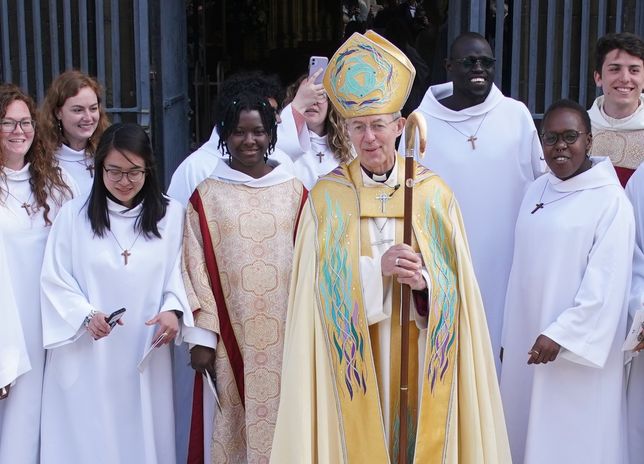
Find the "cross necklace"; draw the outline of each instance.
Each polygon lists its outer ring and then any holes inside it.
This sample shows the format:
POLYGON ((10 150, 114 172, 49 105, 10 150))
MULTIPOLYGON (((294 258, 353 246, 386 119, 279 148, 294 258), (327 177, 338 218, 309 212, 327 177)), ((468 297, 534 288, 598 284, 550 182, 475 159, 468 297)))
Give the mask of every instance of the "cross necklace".
POLYGON ((92 159, 89 164, 87 162, 88 158, 84 158, 83 160, 74 160, 74 162, 79 164, 85 167, 85 170, 89 171, 90 177, 93 178, 94 176, 94 164, 92 159))
POLYGON ((545 185, 538 202, 535 204, 535 208, 531 211, 531 214, 534 214, 545 207, 545 206, 563 199, 577 192, 575 191, 574 191, 555 199, 547 202, 542 202, 545 191, 549 184, 549 180, 548 180, 545 185))
POLYGON ((471 143, 472 150, 476 150, 475 141, 478 140, 477 135, 482 125, 488 114, 489 113, 485 113, 482 119, 473 135, 469 135, 465 133, 458 129, 458 128, 448 121, 445 121, 448 125, 461 134, 467 138, 467 142, 471 143))
POLYGON ((128 259, 131 255, 131 252, 130 252, 133 248, 136 242, 141 234, 142 230, 139 230, 139 231, 131 245, 127 248, 123 248, 115 235, 110 228, 108 230, 116 242, 118 246, 122 251, 120 254, 122 255, 124 260, 124 264, 126 267, 128 263, 128 259))
POLYGON ((37 212, 40 208, 35 207, 32 202, 30 202, 33 196, 33 191, 30 192, 30 195, 27 201, 23 201, 18 198, 7 189, 6 193, 13 198, 20 204, 20 208, 24 209, 27 215, 30 217, 37 212))

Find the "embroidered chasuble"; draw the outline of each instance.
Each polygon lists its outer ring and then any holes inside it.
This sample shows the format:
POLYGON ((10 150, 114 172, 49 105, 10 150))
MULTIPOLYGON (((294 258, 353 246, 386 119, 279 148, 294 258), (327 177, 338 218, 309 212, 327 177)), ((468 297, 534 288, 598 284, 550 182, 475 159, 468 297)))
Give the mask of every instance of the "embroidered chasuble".
POLYGON ((595 156, 608 156, 614 166, 621 184, 624 188, 633 173, 644 159, 644 96, 640 96, 640 104, 637 110, 632 115, 622 119, 611 118, 603 111, 604 95, 597 98, 588 112, 591 120, 593 140, 590 155, 595 156))
MULTIPOLYGON (((297 237, 287 317, 281 396, 289 399, 280 404, 271 459, 272 463, 396 463, 399 438, 398 416, 400 340, 400 286, 383 277, 384 291, 392 290, 390 335, 383 340, 379 324, 368 323, 373 288, 363 288, 360 261, 370 254, 376 238, 368 224, 371 220, 379 231, 384 218, 395 222, 397 235, 402 235, 403 194, 389 186, 365 186, 358 160, 331 172, 316 184, 304 209, 297 237), (389 359, 383 359, 383 348, 388 345, 389 359)), ((414 194, 413 247, 422 254, 430 291, 428 307, 416 309, 427 316, 427 330, 419 331, 413 321, 410 325, 410 385, 409 463, 502 463, 511 462, 489 338, 480 296, 473 272, 460 214, 450 189, 434 174, 418 164, 414 194)), ((398 183, 404 186, 403 169, 397 169, 398 183)), ((403 241, 397 236, 389 246, 403 241)))
POLYGON ((212 463, 255 463, 268 462, 278 407, 285 320, 292 261, 294 233, 306 194, 301 184, 294 179, 267 187, 251 187, 242 184, 237 185, 210 178, 200 184, 193 194, 188 207, 184 246, 184 278, 191 307, 195 313, 195 325, 215 333, 220 338, 216 348, 215 381, 222 409, 216 413, 211 444, 212 463))

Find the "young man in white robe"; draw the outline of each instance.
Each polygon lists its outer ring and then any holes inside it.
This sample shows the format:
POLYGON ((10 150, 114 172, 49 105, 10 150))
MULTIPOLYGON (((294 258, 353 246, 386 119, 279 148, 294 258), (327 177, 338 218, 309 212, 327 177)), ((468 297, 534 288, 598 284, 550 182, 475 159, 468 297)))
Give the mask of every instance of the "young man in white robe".
POLYGON ((597 97, 589 111, 592 125, 593 139, 593 147, 591 152, 592 156, 609 156, 615 168, 622 185, 625 186, 629 178, 644 159, 644 97, 641 93, 644 89, 644 41, 635 34, 623 32, 607 34, 599 39, 596 46, 596 68, 594 75, 596 85, 603 90, 603 95, 597 97))
POLYGON ((627 456, 624 375, 624 358, 621 348, 626 328, 628 296, 635 229, 632 208, 622 189, 610 160, 605 157, 587 157, 592 141, 589 118, 584 108, 575 102, 563 100, 552 105, 544 116, 543 129, 544 157, 552 172, 536 180, 529 188, 522 203, 517 221, 514 255, 507 296, 503 332, 504 357, 500 384, 513 461, 517 464, 567 463, 624 464, 627 456))
POLYGON ((507 282, 512 258, 514 228, 520 203, 528 185, 545 171, 538 135, 530 113, 522 103, 504 96, 494 84, 494 58, 488 42, 477 33, 464 33, 452 43, 446 65, 451 82, 430 87, 418 109, 426 119, 428 132, 429 154, 421 162, 444 179, 454 192, 462 211, 476 275, 482 295, 498 374, 500 368, 501 343, 500 339, 507 282))
POLYGON ((41 277, 42 296, 43 342, 48 351, 43 386, 41 464, 83 464, 91 462, 158 464, 176 464, 172 370, 169 345, 177 338, 180 318, 185 326, 192 326, 192 314, 187 309, 187 299, 181 275, 181 250, 184 210, 177 202, 164 196, 156 176, 150 140, 141 127, 133 124, 117 124, 107 129, 98 145, 95 160, 98 174, 89 197, 75 199, 64 206, 53 226, 46 248, 41 277), (118 325, 107 324, 107 316, 125 307, 118 325))

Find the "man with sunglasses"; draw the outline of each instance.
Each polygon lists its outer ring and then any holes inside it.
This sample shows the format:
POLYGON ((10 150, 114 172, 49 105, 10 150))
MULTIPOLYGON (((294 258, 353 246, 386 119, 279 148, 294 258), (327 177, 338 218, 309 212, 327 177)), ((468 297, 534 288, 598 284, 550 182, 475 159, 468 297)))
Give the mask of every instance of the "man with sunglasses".
POLYGON ((593 139, 592 156, 610 156, 622 185, 625 186, 630 177, 644 159, 644 97, 641 93, 644 89, 644 41, 634 34, 628 33, 617 33, 604 36, 599 39, 596 46, 596 66, 594 77, 597 87, 602 89, 603 95, 597 97, 589 111, 592 125, 593 139))
POLYGON ((529 111, 522 103, 504 96, 494 84, 495 62, 490 45, 480 34, 468 32, 457 37, 451 45, 445 66, 451 82, 430 87, 418 109, 427 120, 429 153, 421 162, 444 179, 454 192, 462 211, 476 275, 482 295, 498 373, 500 372, 501 350, 501 333, 506 289, 512 258, 515 222, 523 195, 529 183, 545 171, 538 134, 529 111))

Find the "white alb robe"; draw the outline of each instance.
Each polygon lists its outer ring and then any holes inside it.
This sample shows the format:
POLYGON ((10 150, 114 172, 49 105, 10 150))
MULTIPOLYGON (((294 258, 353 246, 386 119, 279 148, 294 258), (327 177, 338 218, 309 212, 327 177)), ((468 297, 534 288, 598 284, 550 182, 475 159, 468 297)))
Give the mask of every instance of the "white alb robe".
POLYGON ((609 159, 597 156, 591 169, 565 181, 548 174, 535 181, 529 188, 522 203, 517 222, 514 257, 508 288, 503 335, 504 357, 500 385, 513 460, 516 464, 571 463, 622 464, 626 458, 626 420, 624 412, 624 358, 621 349, 626 328, 628 296, 635 229, 632 210, 609 159), (529 351, 541 333, 562 345, 555 362, 528 366, 529 351), (531 214, 537 203, 543 203, 544 207, 531 214))
MULTIPOLYGON (((546 170, 538 135, 530 113, 522 103, 507 97, 494 85, 485 101, 478 105, 458 111, 450 110, 438 101, 453 94, 452 82, 430 87, 418 109, 426 119, 428 148, 425 158, 418 160, 440 176, 453 191, 461 208, 474 268, 484 305, 497 372, 500 370, 500 341, 507 282, 511 266, 515 224, 521 200, 529 184, 546 170), (476 133, 475 150, 466 138, 476 133)), ((400 152, 405 153, 401 143, 400 152)))
POLYGON ((75 181, 79 189, 80 196, 84 197, 88 195, 92 187, 93 181, 93 171, 94 161, 93 157, 87 157, 85 150, 77 151, 62 143, 55 155, 59 164, 75 181))
POLYGON ((0 233, 0 349, 0 389, 15 382, 17 378, 31 369, 21 322, 11 283, 11 270, 8 264, 2 233, 0 233))
POLYGON ((133 228, 142 204, 130 210, 108 199, 108 207, 111 229, 101 238, 94 236, 87 214, 84 197, 66 204, 55 221, 46 249, 41 279, 44 344, 48 351, 43 390, 43 406, 41 463, 79 464, 83 463, 130 464, 176 463, 175 451, 172 371, 169 345, 155 348, 143 373, 139 373, 137 365, 151 344, 158 325, 148 326, 144 323, 163 311, 178 310, 183 312, 183 325, 192 326, 192 315, 188 308, 180 267, 184 211, 177 202, 171 201, 163 218, 158 225, 162 238, 147 238, 133 228), (83 321, 93 308, 107 314, 123 307, 127 309, 122 318, 124 325, 115 327, 107 337, 94 341, 83 326, 83 321), (126 266, 122 254, 123 246, 131 252, 126 266))
MULTIPOLYGON (((42 208, 28 216, 21 203, 36 203, 29 183, 31 177, 28 163, 21 169, 16 171, 3 167, 6 183, 0 180, 0 232, 4 235, 6 256, 10 269, 9 283, 12 287, 17 306, 28 356, 32 368, 18 378, 7 399, 0 401, 0 463, 37 464, 39 449, 42 385, 45 354, 43 347, 39 287, 39 280, 46 240, 51 228, 44 221, 42 208), (7 188, 11 195, 7 195, 7 188)), ((50 208, 48 219, 53 222, 60 208, 55 199, 63 200, 58 192, 48 202, 50 208)), ((73 195, 77 194, 77 186, 63 171, 63 179, 70 187, 73 195)))
POLYGON ((282 122, 278 126, 278 135, 276 147, 280 149, 290 157, 294 166, 294 174, 304 185, 308 191, 312 189, 319 177, 327 174, 337 167, 339 162, 335 157, 327 142, 327 136, 320 136, 309 130, 305 122, 299 134, 292 107, 289 103, 281 113, 282 122))
MULTIPOLYGON (((629 308, 629 312, 632 317, 637 310, 644 309, 644 165, 640 165, 628 181, 625 191, 633 207, 636 226, 636 241, 634 250, 632 280, 629 308)), ((632 359, 630 366, 630 372, 628 380, 627 397, 628 440, 630 464, 640 464, 644 458, 644 418, 641 413, 644 409, 644 354, 640 353, 632 359)))

